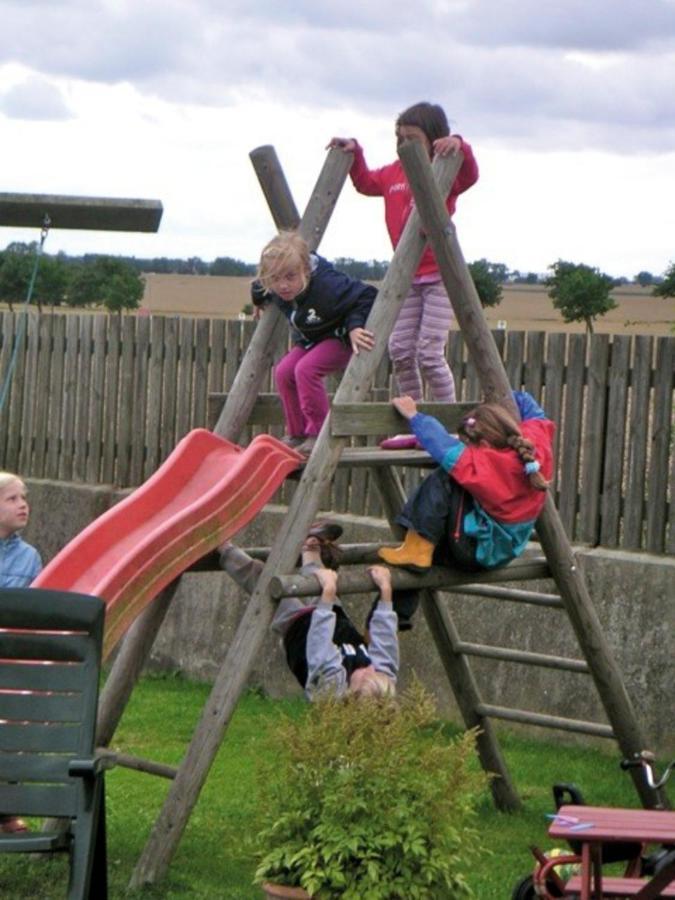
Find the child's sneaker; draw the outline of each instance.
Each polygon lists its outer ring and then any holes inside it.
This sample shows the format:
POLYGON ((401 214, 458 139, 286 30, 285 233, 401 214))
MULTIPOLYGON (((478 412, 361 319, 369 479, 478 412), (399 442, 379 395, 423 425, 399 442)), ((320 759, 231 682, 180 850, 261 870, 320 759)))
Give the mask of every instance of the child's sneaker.
POLYGON ((387 450, 398 450, 421 449, 421 445, 415 436, 410 434, 400 434, 384 440, 379 443, 379 448, 387 450))

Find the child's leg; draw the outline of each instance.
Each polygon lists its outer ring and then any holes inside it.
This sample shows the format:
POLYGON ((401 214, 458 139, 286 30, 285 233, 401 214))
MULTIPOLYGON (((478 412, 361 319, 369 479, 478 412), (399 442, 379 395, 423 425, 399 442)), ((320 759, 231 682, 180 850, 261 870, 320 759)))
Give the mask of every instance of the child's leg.
POLYGON ((422 314, 423 303, 421 285, 413 285, 402 306, 390 337, 388 347, 399 395, 408 395, 418 401, 422 399, 422 382, 417 358, 418 352, 418 340, 422 314))
POLYGON ((429 284, 421 285, 423 302, 418 341, 418 361, 420 370, 425 383, 429 385, 433 399, 440 402, 454 403, 456 398, 454 379, 445 355, 448 334, 453 317, 453 310, 443 284, 441 281, 429 284))
POLYGON ((439 544, 447 531, 447 522, 450 506, 450 494, 452 487, 451 479, 445 471, 439 467, 426 476, 417 488, 407 500, 401 512, 397 518, 397 522, 405 527, 408 531, 413 531, 435 545, 439 544))
POLYGON ((298 395, 297 378, 296 368, 307 352, 301 346, 296 346, 279 361, 274 370, 275 383, 283 406, 287 433, 291 436, 301 436, 305 434, 303 417, 298 395))
POLYGON ((351 356, 351 349, 337 339, 330 338, 322 341, 304 353, 303 357, 295 367, 295 377, 299 402, 302 412, 304 424, 304 433, 310 436, 317 436, 329 410, 329 403, 323 380, 329 374, 345 369, 351 356))

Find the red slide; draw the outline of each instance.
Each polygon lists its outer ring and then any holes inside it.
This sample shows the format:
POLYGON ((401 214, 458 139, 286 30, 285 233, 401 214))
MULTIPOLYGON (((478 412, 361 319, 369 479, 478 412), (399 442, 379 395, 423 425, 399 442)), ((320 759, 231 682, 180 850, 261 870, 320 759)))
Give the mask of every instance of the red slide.
POLYGON ((85 593, 101 597, 106 603, 104 658, 109 653, 142 610, 169 583, 198 559, 235 534, 254 518, 290 472, 297 469, 303 457, 271 436, 258 435, 247 448, 242 448, 204 429, 196 429, 183 438, 165 462, 144 484, 93 522, 69 543, 42 571, 31 586, 85 593))

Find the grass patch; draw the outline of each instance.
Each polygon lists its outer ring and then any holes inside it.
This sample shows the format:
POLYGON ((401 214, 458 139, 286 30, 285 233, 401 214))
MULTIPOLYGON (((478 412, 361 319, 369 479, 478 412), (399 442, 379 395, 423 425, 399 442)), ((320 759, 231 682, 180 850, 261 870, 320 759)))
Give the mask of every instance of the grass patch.
MULTIPOLYGON (((158 886, 128 892, 127 883, 168 791, 169 781, 118 767, 107 774, 108 851, 110 900, 178 900, 259 900, 261 895, 251 882, 255 867, 250 840, 256 829, 256 770, 264 749, 264 733, 282 714, 299 715, 305 705, 302 699, 273 701, 251 692, 241 700, 165 880, 158 886)), ((544 848, 553 846, 547 839, 545 813, 552 811, 551 784, 559 780, 580 785, 589 803, 636 807, 640 805, 629 778, 619 771, 616 747, 609 742, 605 751, 563 747, 501 733, 501 745, 514 780, 524 802, 524 811, 510 816, 496 812, 488 795, 483 797, 478 821, 486 854, 471 875, 471 884, 478 900, 502 900, 509 897, 514 883, 533 868, 527 845, 537 843, 544 848)), ((145 677, 137 686, 113 742, 114 749, 172 765, 179 765, 210 689, 177 677, 145 677)), ((61 900, 65 896, 66 858, 47 860, 5 855, 0 857, 0 896, 21 900, 61 900)))

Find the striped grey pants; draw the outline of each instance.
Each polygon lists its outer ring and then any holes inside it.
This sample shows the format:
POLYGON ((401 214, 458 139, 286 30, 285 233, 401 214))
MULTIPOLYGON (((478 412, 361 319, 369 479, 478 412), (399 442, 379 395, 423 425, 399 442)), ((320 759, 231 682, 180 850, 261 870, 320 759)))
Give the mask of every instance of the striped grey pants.
POLYGON ((453 317, 452 308, 442 281, 432 283, 413 284, 404 302, 389 340, 389 353, 400 396, 408 395, 417 400, 422 400, 422 382, 428 385, 433 399, 440 402, 456 402, 454 378, 444 355, 448 334, 453 317))

